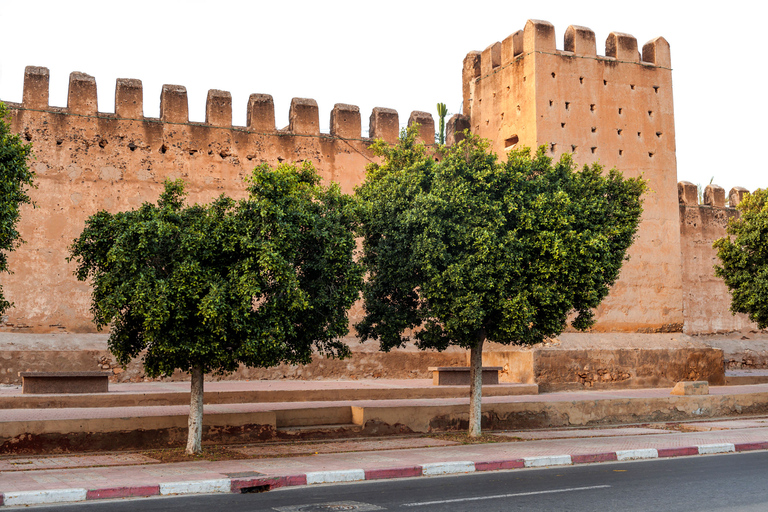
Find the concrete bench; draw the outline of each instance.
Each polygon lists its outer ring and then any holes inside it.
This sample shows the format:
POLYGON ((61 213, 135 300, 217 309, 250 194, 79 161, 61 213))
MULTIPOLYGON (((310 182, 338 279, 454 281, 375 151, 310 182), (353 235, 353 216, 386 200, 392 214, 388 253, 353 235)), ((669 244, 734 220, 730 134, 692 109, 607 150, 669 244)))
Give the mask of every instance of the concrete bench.
POLYGON ((61 394, 84 393, 108 393, 108 378, 113 372, 93 371, 83 371, 81 372, 18 372, 22 379, 22 394, 61 394))
MULTIPOLYGON (((470 367, 430 367, 429 370, 433 375, 433 385, 470 385, 470 367)), ((501 367, 482 367, 482 384, 485 385, 499 384, 498 375, 499 371, 504 369, 501 367)))

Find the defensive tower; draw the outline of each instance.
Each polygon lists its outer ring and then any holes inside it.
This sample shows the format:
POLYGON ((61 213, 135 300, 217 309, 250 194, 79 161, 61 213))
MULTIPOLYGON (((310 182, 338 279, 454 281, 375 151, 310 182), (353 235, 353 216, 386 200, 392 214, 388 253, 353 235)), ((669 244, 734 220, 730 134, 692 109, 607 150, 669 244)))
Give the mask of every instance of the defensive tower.
POLYGON ((521 30, 479 52, 470 52, 463 61, 463 103, 465 119, 474 133, 492 140, 494 150, 501 155, 512 148, 545 146, 549 155, 556 159, 566 152, 571 153, 578 164, 598 162, 607 168, 616 167, 627 176, 643 176, 649 181, 650 191, 645 198, 645 210, 637 239, 618 281, 598 311, 596 330, 646 332, 682 330, 683 321, 679 215, 676 191, 676 159, 670 52, 669 44, 661 36, 643 45, 641 56, 635 37, 613 31, 606 40, 604 56, 597 55, 595 33, 587 27, 569 26, 565 32, 564 50, 557 50, 553 25, 545 21, 529 20, 521 30))

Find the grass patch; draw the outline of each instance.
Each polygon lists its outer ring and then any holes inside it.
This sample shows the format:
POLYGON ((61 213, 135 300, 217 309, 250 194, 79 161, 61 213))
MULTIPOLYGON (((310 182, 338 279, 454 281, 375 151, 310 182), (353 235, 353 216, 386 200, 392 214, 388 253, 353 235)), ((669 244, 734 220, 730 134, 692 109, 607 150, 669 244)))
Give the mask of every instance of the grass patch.
POLYGON ((172 448, 140 451, 140 454, 157 460, 163 463, 188 462, 191 461, 220 461, 227 460, 248 459, 253 457, 228 449, 224 446, 210 445, 204 445, 202 453, 193 455, 187 454, 184 448, 172 448))
POLYGON ((464 444, 504 443, 511 442, 522 441, 523 439, 517 437, 500 435, 492 433, 483 433, 478 437, 474 438, 469 436, 466 431, 452 431, 450 432, 443 432, 428 434, 425 437, 464 444))

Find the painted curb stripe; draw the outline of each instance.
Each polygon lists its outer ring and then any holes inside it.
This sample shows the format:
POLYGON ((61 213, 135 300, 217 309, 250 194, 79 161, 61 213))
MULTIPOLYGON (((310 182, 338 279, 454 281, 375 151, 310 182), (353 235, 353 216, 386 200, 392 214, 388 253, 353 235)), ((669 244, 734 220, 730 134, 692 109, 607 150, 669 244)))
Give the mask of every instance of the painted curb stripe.
POLYGON ((631 460, 647 459, 658 458, 658 451, 652 448, 643 449, 623 450, 616 451, 617 459, 618 461, 631 460))
POLYGON ((465 473, 475 472, 475 463, 471 461, 453 461, 449 462, 426 463, 422 465, 422 476, 430 476, 465 473))
POLYGON ((349 470, 323 471, 315 472, 310 472, 306 474, 307 485, 327 483, 334 483, 351 482, 365 480, 365 473, 363 469, 351 469, 349 470))
POLYGON ((76 488, 74 489, 61 489, 34 491, 24 491, 4 493, 4 506, 17 506, 43 504, 48 504, 72 502, 85 501, 87 493, 86 489, 76 488))
POLYGON ((702 445, 697 446, 699 454, 709 454, 726 453, 735 452, 735 445, 731 443, 722 443, 718 444, 714 444, 702 445))
POLYGON ((768 450, 768 441, 736 444, 725 443, 673 448, 622 450, 605 453, 532 457, 521 459, 477 462, 465 461, 443 462, 412 466, 367 470, 360 469, 312 472, 306 474, 272 477, 224 479, 163 483, 156 485, 117 487, 98 489, 59 489, 0 493, 0 506, 16 506, 76 502, 90 500, 152 496, 173 494, 238 493, 244 488, 268 485, 270 489, 288 486, 300 486, 321 483, 334 483, 475 472, 588 463, 725 453, 759 450, 768 450))
POLYGON ((658 458, 670 457, 699 455, 698 447, 692 446, 694 447, 684 447, 674 448, 658 449, 658 458))
POLYGON ((757 442, 755 443, 747 443, 735 444, 735 450, 738 452, 744 451, 761 450, 768 450, 768 442, 757 442))
POLYGON ((107 499, 133 497, 142 497, 160 495, 160 485, 150 485, 148 486, 116 487, 112 488, 94 489, 88 490, 86 496, 86 500, 107 499))
POLYGON ((536 467, 540 467, 564 465, 572 465, 572 460, 570 455, 556 455, 554 456, 528 457, 523 459, 525 468, 536 467))
POLYGON ((513 460, 478 462, 475 463, 475 471, 488 471, 512 469, 518 469, 524 467, 524 459, 513 459, 513 460))
POLYGON ((571 456, 572 462, 574 464, 593 463, 602 462, 617 461, 618 459, 616 452, 603 452, 605 453, 587 454, 580 454, 571 456))
POLYGON ((365 470, 365 480, 389 479, 394 478, 401 478, 422 476, 422 466, 415 466, 404 467, 396 468, 365 470))
POLYGON ((231 492, 231 481, 228 479, 216 479, 212 480, 187 481, 162 483, 159 484, 160 494, 165 495, 178 494, 176 495, 189 494, 203 494, 208 493, 231 492))

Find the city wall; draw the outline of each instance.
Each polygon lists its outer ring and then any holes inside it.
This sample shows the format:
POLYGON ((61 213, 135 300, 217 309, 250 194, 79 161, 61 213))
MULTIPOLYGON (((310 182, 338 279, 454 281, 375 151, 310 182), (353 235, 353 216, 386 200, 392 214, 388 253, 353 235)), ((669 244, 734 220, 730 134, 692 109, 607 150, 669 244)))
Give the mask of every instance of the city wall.
MULTIPOLYGON (((500 348, 501 365, 521 366, 515 378, 551 386, 632 386, 667 384, 678 378, 720 379, 722 353, 676 337, 677 333, 700 334, 755 328, 743 315, 731 316, 727 288, 713 275, 713 240, 725 235, 725 226, 744 190, 731 191, 730 206, 725 206, 723 189, 708 187, 703 205, 699 205, 693 184, 677 183, 670 49, 663 37, 647 42, 640 51, 634 37, 613 31, 608 37, 604 55, 597 55, 594 33, 586 27, 568 26, 561 51, 555 47, 554 26, 531 19, 524 29, 464 59, 463 88, 464 114, 452 117, 447 126, 449 144, 466 128, 490 140, 502 159, 509 149, 545 145, 553 159, 570 152, 579 165, 599 161, 605 168, 616 167, 629 176, 644 176, 650 188, 638 237, 617 283, 597 313, 597 333, 642 333, 643 339, 628 338, 622 351, 613 351, 618 340, 602 334, 587 343, 536 349, 542 353, 509 356, 500 348)), ((114 212, 138 207, 143 201, 156 201, 165 179, 184 178, 191 202, 206 202, 223 193, 237 198, 245 195, 244 179, 256 165, 312 161, 326 182, 337 181, 346 193, 363 180, 365 165, 375 159, 368 148, 376 137, 395 143, 400 127, 398 112, 383 107, 372 110, 368 136, 361 135, 361 112, 353 105, 337 104, 330 114, 330 134, 319 133, 319 110, 314 100, 295 98, 291 103, 288 126, 277 130, 272 96, 254 93, 248 100, 246 126, 232 126, 232 100, 227 91, 209 90, 205 123, 189 122, 186 89, 175 85, 162 86, 159 118, 144 117, 142 84, 139 80, 119 79, 115 87, 115 113, 98 112, 95 79, 83 73, 71 73, 66 108, 49 106, 49 74, 47 68, 26 68, 22 103, 8 103, 13 129, 34 146, 38 188, 30 192, 37 208, 24 207, 19 228, 26 243, 9 256, 14 275, 1 277, 7 297, 15 303, 0 326, 0 383, 15 383, 18 370, 115 368, 118 380, 143 380, 139 360, 124 371, 113 364, 103 334, 95 334, 89 310, 91 287, 74 279, 74 265, 66 262, 69 244, 80 234, 86 218, 101 209, 114 212)), ((374 343, 358 344, 352 332, 348 338, 354 356, 345 362, 317 358, 310 366, 239 370, 232 378, 306 378, 427 377, 427 366, 466 365, 464 352, 420 353, 413 347, 383 355, 374 343)), ((434 142, 434 121, 429 113, 413 112, 407 124, 420 123, 420 139, 434 142)), ((352 323, 361 317, 359 303, 349 311, 352 323)))

